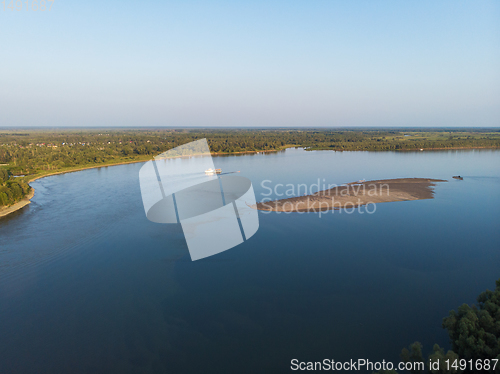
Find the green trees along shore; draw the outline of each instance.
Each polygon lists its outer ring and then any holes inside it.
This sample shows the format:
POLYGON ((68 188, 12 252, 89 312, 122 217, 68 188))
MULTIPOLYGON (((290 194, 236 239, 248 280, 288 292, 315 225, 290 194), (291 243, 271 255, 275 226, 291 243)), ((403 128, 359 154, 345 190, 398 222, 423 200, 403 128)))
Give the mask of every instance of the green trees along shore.
POLYGON ((396 151, 430 149, 465 148, 500 148, 500 130, 490 129, 434 129, 430 130, 412 129, 369 130, 293 129, 164 129, 116 129, 110 130, 100 129, 30 130, 1 130, 0 135, 0 170, 6 171, 10 177, 1 179, 0 206, 9 205, 17 201, 28 192, 27 182, 35 177, 61 171, 146 160, 163 152, 183 144, 206 137, 213 154, 230 154, 248 152, 262 152, 277 151, 292 147, 303 147, 309 150, 360 151, 396 151))
MULTIPOLYGON (((401 351, 401 361, 407 363, 422 363, 423 369, 410 370, 411 373, 462 373, 466 374, 479 373, 500 373, 500 279, 497 279, 495 291, 486 290, 479 295, 477 299, 478 305, 471 306, 464 304, 458 308, 458 311, 452 310, 447 317, 443 319, 442 325, 448 332, 452 349, 447 352, 436 344, 432 352, 426 361, 422 352, 423 346, 417 341, 401 351)), ((398 373, 394 371, 378 372, 381 374, 398 373)))
POLYGON ((11 205, 23 198, 28 193, 30 189, 29 185, 25 182, 21 180, 12 180, 9 175, 9 172, 5 168, 0 170, 0 206, 6 206, 11 205))

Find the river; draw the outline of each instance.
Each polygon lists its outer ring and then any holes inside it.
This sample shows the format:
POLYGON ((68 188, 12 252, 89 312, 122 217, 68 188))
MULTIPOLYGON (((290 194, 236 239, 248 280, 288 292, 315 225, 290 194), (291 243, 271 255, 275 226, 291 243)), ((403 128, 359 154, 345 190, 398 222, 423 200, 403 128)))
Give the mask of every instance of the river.
POLYGON ((138 176, 142 163, 113 166, 48 177, 33 182, 36 193, 30 205, 0 221, 0 373, 288 373, 292 358, 301 361, 366 359, 398 362, 401 349, 417 340, 423 343, 425 354, 430 353, 435 342, 449 349, 447 333, 441 327, 442 318, 463 303, 473 303, 480 292, 493 288, 500 275, 500 150, 461 150, 410 152, 342 152, 290 149, 282 152, 219 157, 214 158, 215 167, 228 171, 238 170, 253 183, 257 199, 278 198, 292 186, 343 183, 355 181, 407 177, 447 179, 435 187, 435 199, 377 204, 372 215, 364 211, 292 214, 259 212, 260 228, 253 237, 231 250, 197 261, 191 261, 182 230, 178 225, 155 224, 146 219, 142 205, 138 176), (453 174, 465 177, 461 180, 452 179, 453 174))

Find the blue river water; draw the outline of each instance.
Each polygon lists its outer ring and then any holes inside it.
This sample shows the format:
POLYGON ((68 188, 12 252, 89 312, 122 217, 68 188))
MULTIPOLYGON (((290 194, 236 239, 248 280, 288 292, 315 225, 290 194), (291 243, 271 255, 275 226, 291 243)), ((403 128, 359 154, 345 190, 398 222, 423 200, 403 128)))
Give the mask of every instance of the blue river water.
POLYGON ((277 198, 293 187, 298 196, 298 185, 337 184, 355 181, 405 177, 435 178, 448 180, 435 186, 435 199, 377 204, 375 213, 337 211, 299 214, 259 213, 260 229, 250 240, 225 252, 192 262, 180 226, 156 224, 146 220, 140 194, 138 175, 141 164, 106 167, 44 178, 33 183, 36 193, 31 205, 0 220, 0 373, 289 373, 292 358, 302 361, 365 359, 398 362, 401 349, 416 341, 422 342, 427 355, 435 342, 449 349, 447 332, 441 328, 442 318, 463 303, 474 303, 479 292, 493 288, 500 275, 500 150, 465 150, 406 152, 340 152, 291 149, 282 152, 213 158, 216 167, 228 171, 241 170, 241 175, 251 179, 258 199, 277 198), (453 174, 465 177, 462 181, 452 179, 453 174))

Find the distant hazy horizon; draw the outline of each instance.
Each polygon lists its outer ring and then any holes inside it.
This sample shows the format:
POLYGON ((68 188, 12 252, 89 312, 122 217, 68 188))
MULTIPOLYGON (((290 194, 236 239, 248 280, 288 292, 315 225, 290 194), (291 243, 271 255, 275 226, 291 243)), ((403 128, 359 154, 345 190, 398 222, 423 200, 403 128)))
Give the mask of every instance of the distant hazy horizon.
POLYGON ((499 128, 500 121, 500 1, 342 2, 257 1, 249 3, 221 1, 199 2, 135 2, 61 1, 55 0, 50 11, 14 10, 0 8, 0 128, 42 127, 47 128, 73 127, 96 128, 126 127, 255 128, 425 128, 499 128))
POLYGON ((391 127, 385 126, 347 126, 343 127, 339 126, 0 126, 0 129, 5 131, 26 130, 110 130, 114 131, 119 130, 145 130, 143 131, 152 130, 249 130, 253 131, 258 130, 302 130, 306 131, 319 130, 346 131, 398 131, 439 131, 495 131, 500 131, 500 126, 476 126, 472 127, 466 126, 445 126, 441 127, 421 126, 395 126, 391 127))

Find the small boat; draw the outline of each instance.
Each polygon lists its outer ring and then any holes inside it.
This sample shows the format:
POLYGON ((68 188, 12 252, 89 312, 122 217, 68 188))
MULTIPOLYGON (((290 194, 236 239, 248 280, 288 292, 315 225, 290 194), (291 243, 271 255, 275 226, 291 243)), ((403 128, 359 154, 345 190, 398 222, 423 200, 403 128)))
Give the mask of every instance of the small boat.
POLYGON ((214 169, 210 168, 206 170, 205 169, 205 174, 208 175, 221 174, 221 169, 214 169))
POLYGON ((459 176, 453 176, 454 179, 463 180, 463 177, 459 176))

